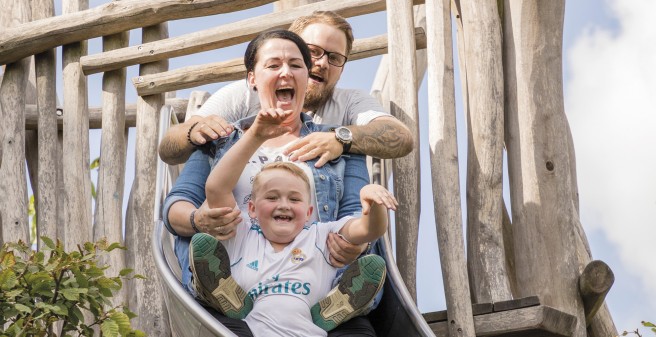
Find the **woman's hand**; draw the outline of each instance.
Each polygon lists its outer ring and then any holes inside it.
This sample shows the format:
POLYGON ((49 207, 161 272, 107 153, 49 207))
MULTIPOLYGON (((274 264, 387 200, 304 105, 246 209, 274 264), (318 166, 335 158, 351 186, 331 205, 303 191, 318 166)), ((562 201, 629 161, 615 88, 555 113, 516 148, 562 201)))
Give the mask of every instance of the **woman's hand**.
POLYGON ((280 108, 268 108, 266 109, 262 109, 258 114, 253 124, 248 130, 256 137, 266 140, 277 137, 292 131, 291 127, 281 125, 293 112, 292 110, 283 110, 280 108))
POLYGON ((195 223, 198 229, 202 232, 207 233, 213 236, 218 240, 226 240, 235 236, 237 225, 242 221, 241 212, 239 209, 235 209, 228 207, 210 208, 205 201, 194 215, 195 223))

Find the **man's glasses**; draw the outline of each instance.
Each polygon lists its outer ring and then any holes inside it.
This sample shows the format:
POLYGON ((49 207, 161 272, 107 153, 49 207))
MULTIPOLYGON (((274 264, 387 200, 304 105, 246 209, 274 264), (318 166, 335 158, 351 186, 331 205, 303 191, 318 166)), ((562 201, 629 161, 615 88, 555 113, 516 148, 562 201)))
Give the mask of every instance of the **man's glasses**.
POLYGON ((334 52, 328 52, 322 48, 318 46, 311 44, 307 44, 308 48, 309 48, 311 57, 315 59, 321 59, 324 55, 328 55, 327 56, 328 63, 334 66, 339 67, 343 67, 347 60, 347 57, 341 54, 334 52))

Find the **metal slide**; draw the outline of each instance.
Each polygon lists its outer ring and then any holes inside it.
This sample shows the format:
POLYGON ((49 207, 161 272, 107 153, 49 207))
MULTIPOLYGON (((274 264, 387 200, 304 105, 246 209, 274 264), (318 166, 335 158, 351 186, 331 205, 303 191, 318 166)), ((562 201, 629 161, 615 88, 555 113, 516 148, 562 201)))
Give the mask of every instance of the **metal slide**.
MULTIPOLYGON (((153 235, 153 253, 156 265, 159 272, 164 296, 169 314, 172 335, 180 337, 197 336, 201 337, 220 336, 230 337, 236 336, 214 318, 210 312, 203 307, 187 293, 180 282, 180 269, 173 248, 173 236, 166 230, 161 218, 161 207, 166 194, 170 188, 175 174, 171 174, 166 164, 159 160, 157 170, 156 196, 154 214, 155 223, 153 235)), ((387 277, 384 288, 384 296, 378 308, 368 315, 379 337, 422 337, 435 336, 419 311, 404 284, 395 263, 389 238, 387 234, 376 242, 378 250, 387 263, 387 277)), ((172 112, 170 106, 164 106, 161 111, 160 128, 160 139, 169 127, 172 112)))

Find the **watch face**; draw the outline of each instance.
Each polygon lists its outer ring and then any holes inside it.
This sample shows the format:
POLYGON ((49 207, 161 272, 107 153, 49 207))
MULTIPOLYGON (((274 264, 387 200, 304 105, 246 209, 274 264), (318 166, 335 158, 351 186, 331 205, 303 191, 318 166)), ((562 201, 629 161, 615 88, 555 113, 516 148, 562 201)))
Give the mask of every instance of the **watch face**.
POLYGON ((352 140, 352 136, 351 132, 348 128, 342 127, 340 127, 335 130, 337 137, 341 140, 346 142, 350 142, 352 140))

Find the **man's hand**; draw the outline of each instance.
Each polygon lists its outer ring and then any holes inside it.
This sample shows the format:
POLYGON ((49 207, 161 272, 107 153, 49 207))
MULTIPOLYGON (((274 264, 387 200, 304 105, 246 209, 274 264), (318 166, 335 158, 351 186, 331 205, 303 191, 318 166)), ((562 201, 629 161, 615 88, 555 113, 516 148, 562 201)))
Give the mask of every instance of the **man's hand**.
POLYGON ((198 145, 202 145, 208 142, 228 135, 234 130, 233 126, 222 118, 215 115, 209 115, 211 116, 200 117, 197 124, 190 131, 189 137, 194 144, 198 145))
POLYGON ((330 264, 337 268, 340 268, 351 263, 356 260, 361 253, 364 252, 367 247, 367 243, 359 245, 355 245, 348 242, 340 235, 336 233, 329 233, 327 240, 327 244, 330 255, 330 264))
POLYGON ((198 229, 202 232, 210 234, 219 240, 226 240, 235 236, 237 225, 242 221, 241 212, 240 210, 227 207, 216 208, 212 209, 208 207, 207 202, 204 202, 194 215, 195 223, 198 229))
POLYGON ((290 145, 284 152, 285 155, 290 155, 290 161, 305 161, 320 157, 318 161, 314 164, 317 168, 321 167, 329 161, 337 158, 343 153, 343 146, 336 138, 334 132, 313 132, 290 145))

